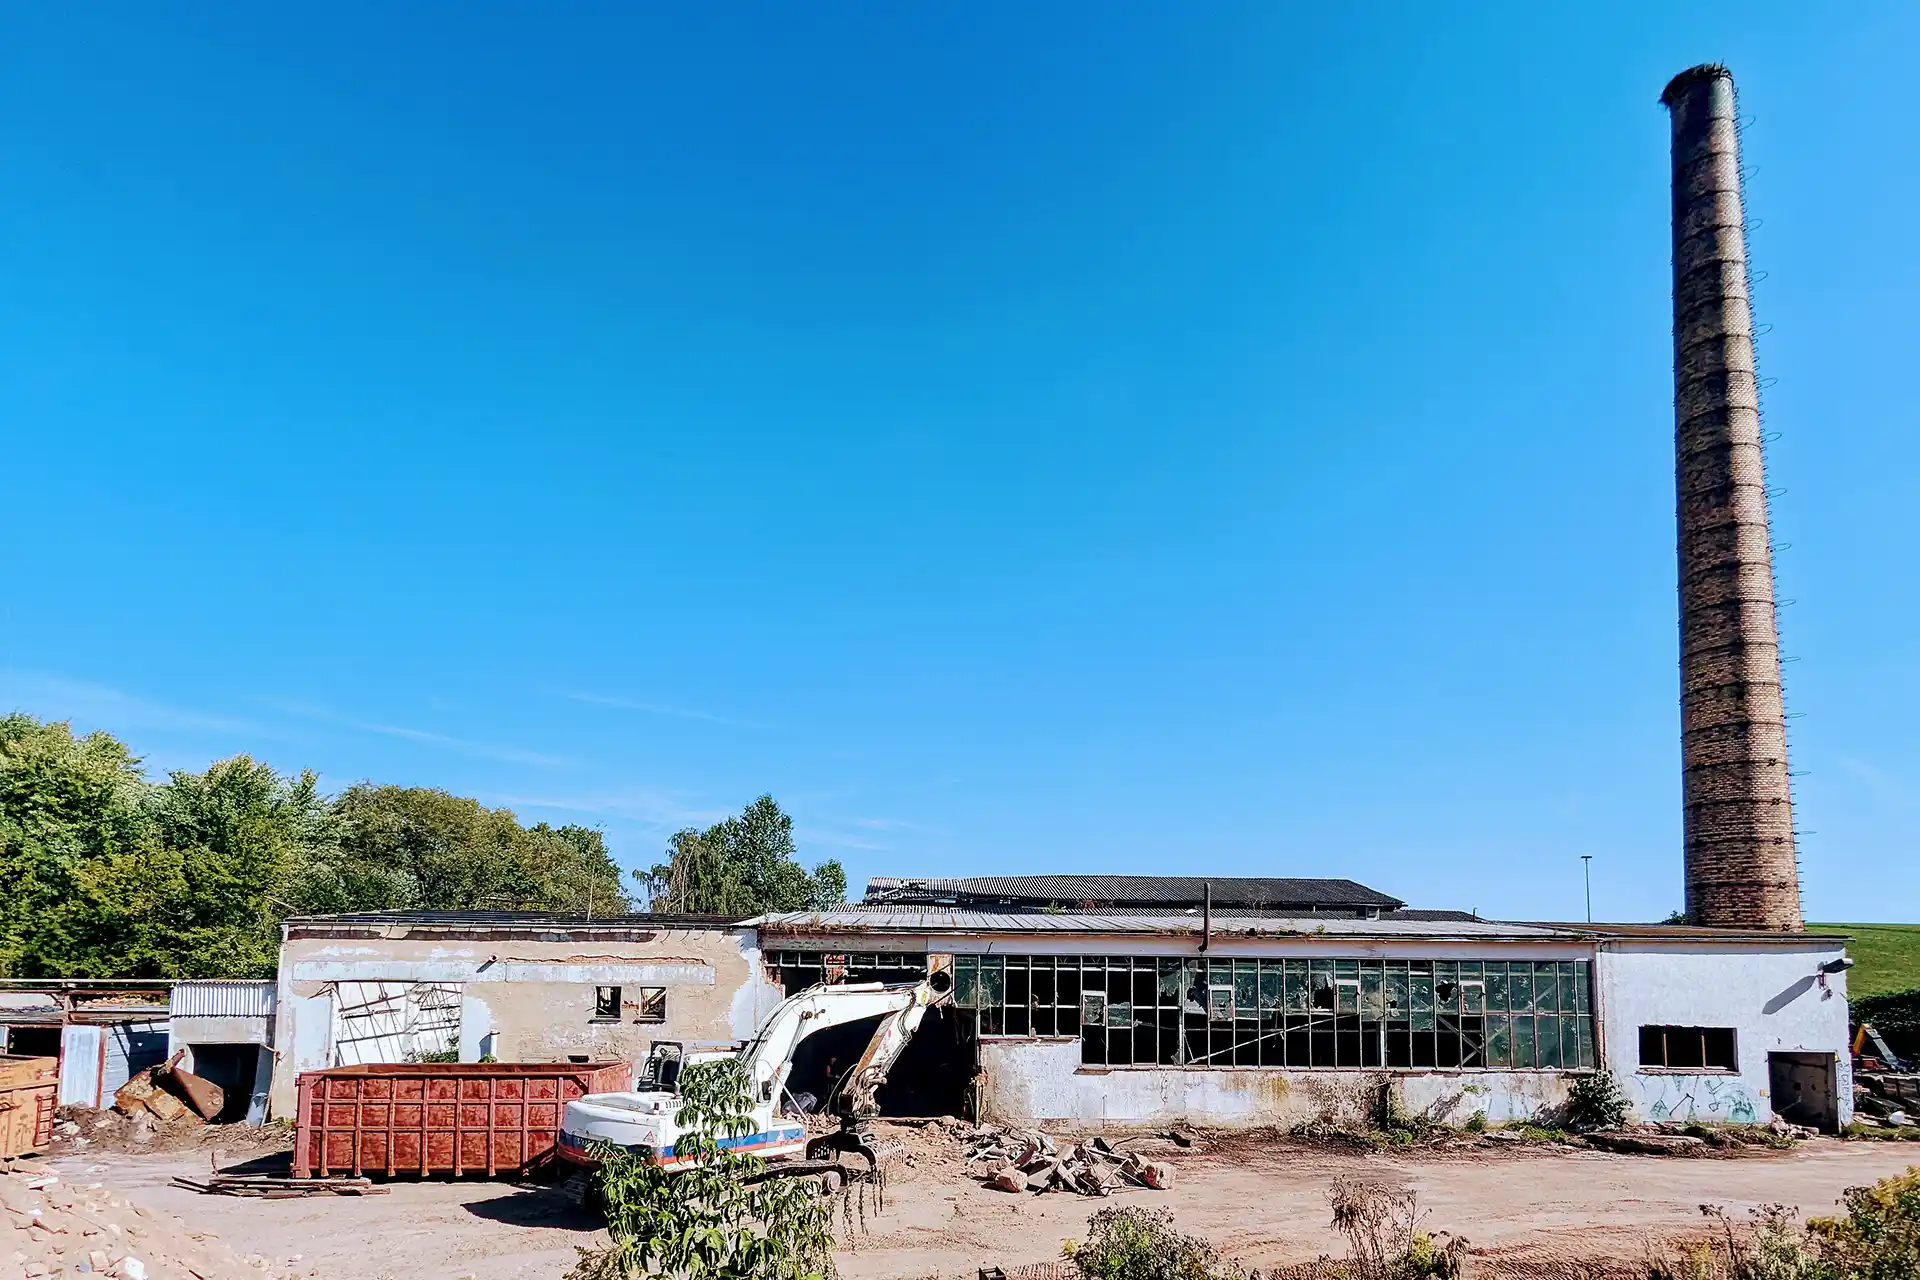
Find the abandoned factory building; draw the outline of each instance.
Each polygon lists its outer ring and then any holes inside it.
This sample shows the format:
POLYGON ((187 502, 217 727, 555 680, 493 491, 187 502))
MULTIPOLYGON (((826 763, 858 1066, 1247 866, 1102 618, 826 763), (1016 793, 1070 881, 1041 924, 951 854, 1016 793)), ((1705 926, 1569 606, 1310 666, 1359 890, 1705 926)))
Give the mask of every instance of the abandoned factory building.
MULTIPOLYGON (((782 997, 822 981, 912 981, 937 968, 952 971, 953 1000, 932 1012, 880 1095, 883 1109, 899 1114, 960 1113, 995 1119, 1124 1126, 1172 1121, 1253 1125, 1358 1116, 1390 1086, 1402 1106, 1460 1124, 1478 1113, 1492 1123, 1550 1117, 1579 1073, 1606 1067, 1621 1080, 1641 1118, 1764 1123, 1775 1115, 1831 1129, 1851 1119, 1843 937, 1719 928, 1495 922, 1463 912, 1409 910, 1398 900, 1347 880, 1084 876, 874 880, 862 904, 741 921, 638 915, 597 920, 507 913, 379 913, 288 921, 279 974, 274 1110, 287 1114, 298 1070, 442 1054, 468 1060, 639 1060, 660 1040, 701 1048, 747 1041, 782 997)), ((854 1026, 803 1041, 790 1087, 821 1096, 857 1054, 864 1031, 854 1026)))

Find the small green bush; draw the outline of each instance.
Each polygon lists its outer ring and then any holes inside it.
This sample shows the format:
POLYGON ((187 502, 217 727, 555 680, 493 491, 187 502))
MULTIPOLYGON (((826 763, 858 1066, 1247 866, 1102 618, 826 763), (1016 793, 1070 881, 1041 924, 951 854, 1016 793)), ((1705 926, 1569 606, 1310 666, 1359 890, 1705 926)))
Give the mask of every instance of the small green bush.
POLYGON ((1565 1111, 1565 1125, 1574 1131, 1614 1129, 1624 1124, 1630 1110, 1630 1100, 1612 1072, 1602 1069, 1579 1077, 1571 1084, 1565 1111))
POLYGON ((1871 1186, 1850 1188, 1843 1198, 1845 1215, 1810 1220, 1802 1230, 1785 1206, 1766 1206, 1754 1211, 1751 1231, 1739 1231, 1724 1210, 1703 1204, 1701 1212, 1719 1224, 1717 1237, 1688 1246, 1649 1263, 1647 1280, 1913 1280, 1920 1275, 1920 1171, 1920 1166, 1871 1186))
POLYGON ((1487 1117, 1484 1112, 1476 1111, 1468 1118, 1463 1127, 1465 1132, 1476 1134, 1484 1133, 1489 1127, 1487 1117))
POLYGON ((1871 1186, 1848 1189, 1843 1198, 1845 1216, 1810 1220, 1807 1230, 1831 1275, 1849 1280, 1909 1280, 1920 1275, 1920 1166, 1871 1186))
POLYGON ((1169 1210, 1128 1207, 1104 1209, 1090 1217, 1087 1238, 1072 1251, 1073 1262, 1088 1280, 1239 1280, 1246 1273, 1224 1261, 1207 1241, 1178 1233, 1173 1228, 1169 1210))

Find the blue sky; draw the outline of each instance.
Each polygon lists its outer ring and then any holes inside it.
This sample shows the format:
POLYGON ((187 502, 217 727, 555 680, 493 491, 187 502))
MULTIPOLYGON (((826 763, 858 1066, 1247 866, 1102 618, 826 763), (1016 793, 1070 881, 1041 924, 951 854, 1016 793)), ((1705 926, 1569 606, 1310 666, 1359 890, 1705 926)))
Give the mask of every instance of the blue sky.
POLYGON ((6 515, 0 587, 0 703, 120 733, 159 771, 245 751, 290 770, 451 788, 541 819, 601 824, 625 863, 649 863, 668 833, 772 792, 796 817, 806 858, 841 857, 852 875, 1098 871, 1351 876, 1414 902, 1521 918, 1579 916, 1581 854, 1592 854, 1597 915, 1655 919, 1680 903, 1665 80, 1696 61, 1727 60, 1742 88, 1769 426, 1785 641, 1808 910, 1815 919, 1914 919, 1920 911, 1920 619, 1912 367, 1920 123, 1907 91, 1920 30, 1913 6, 1478 6, 1413 14, 1396 6, 821 5, 800 6, 14 6, 0 21, 11 67, 0 83, 0 427, 6 515))

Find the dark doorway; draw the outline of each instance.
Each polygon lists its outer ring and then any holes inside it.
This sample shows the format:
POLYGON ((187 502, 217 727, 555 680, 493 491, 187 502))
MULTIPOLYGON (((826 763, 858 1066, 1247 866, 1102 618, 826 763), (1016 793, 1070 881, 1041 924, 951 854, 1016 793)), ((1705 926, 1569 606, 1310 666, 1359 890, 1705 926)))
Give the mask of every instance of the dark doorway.
POLYGON ((13 1026, 5 1038, 6 1051, 10 1054, 24 1056, 59 1056, 61 1044, 61 1028, 56 1026, 13 1026))
POLYGON ((215 1123, 231 1123, 244 1120, 248 1112, 259 1062, 260 1047, 252 1044, 227 1045, 201 1044, 192 1046, 192 1072, 221 1087, 225 1095, 222 1109, 215 1118, 215 1123))
POLYGON ((1809 1052, 1776 1052, 1768 1055, 1771 1106, 1775 1114, 1792 1123, 1816 1128, 1824 1132, 1837 1132, 1838 1124, 1835 1055, 1809 1052))
MULTIPOLYGON (((945 1005, 930 1008, 876 1097, 882 1116, 913 1117, 966 1114, 977 1054, 969 1017, 962 1017, 945 1005)), ((824 1029, 799 1043, 786 1087, 791 1097, 812 1096, 819 1111, 829 1110, 833 1096, 871 1041, 879 1022, 878 1017, 824 1029)))

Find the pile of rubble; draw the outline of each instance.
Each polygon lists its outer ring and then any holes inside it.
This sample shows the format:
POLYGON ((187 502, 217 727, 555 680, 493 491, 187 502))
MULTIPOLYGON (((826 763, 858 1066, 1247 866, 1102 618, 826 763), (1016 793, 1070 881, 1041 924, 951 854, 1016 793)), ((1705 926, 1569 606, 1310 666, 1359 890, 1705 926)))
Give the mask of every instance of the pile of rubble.
POLYGON ((1910 1128, 1916 1125, 1910 1101, 1920 1090, 1920 1077, 1892 1073, 1858 1072, 1855 1076, 1854 1102, 1856 1116, 1865 1122, 1888 1128, 1910 1128))
POLYGON ((191 1230, 179 1217, 158 1213, 102 1190, 99 1184, 75 1185, 50 1174, 15 1171, 0 1175, 0 1276, 36 1278, 88 1274, 122 1280, 273 1280, 298 1273, 278 1271, 266 1258, 238 1256, 211 1233, 191 1230))
POLYGON ((1088 1196, 1104 1196, 1135 1187, 1167 1191, 1175 1182, 1172 1166, 1134 1153, 1121 1153, 1104 1138, 1096 1137, 1066 1146, 1039 1132, 978 1127, 967 1137, 969 1163, 983 1161, 985 1185, 1008 1192, 1065 1190, 1088 1196))

